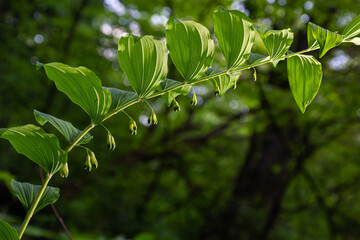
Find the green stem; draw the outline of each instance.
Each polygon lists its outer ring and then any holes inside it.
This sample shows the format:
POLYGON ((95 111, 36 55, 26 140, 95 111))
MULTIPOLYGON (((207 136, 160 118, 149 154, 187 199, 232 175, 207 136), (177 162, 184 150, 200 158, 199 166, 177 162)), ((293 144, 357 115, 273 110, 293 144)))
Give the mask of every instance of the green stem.
MULTIPOLYGON (((162 95, 173 90, 180 88, 188 84, 194 85, 202 82, 207 81, 215 77, 218 77, 226 74, 239 72, 240 71, 247 70, 264 64, 271 63, 274 59, 270 59, 265 61, 241 67, 234 69, 228 70, 212 75, 204 77, 190 83, 185 82, 181 84, 176 86, 153 94, 146 99, 154 98, 162 95)), ((47 175, 42 186, 38 195, 34 203, 28 212, 21 228, 19 235, 19 240, 22 237, 29 222, 32 217, 37 206, 50 180, 53 175, 47 175)), ((129 107, 135 104, 144 100, 145 99, 138 99, 131 101, 120 108, 116 108, 107 114, 102 121, 103 122, 120 112, 129 107)), ((89 132, 97 125, 92 123, 87 126, 75 140, 67 147, 66 152, 70 152, 79 141, 89 132)), ((318 48, 309 48, 302 51, 297 52, 286 55, 276 60, 281 60, 304 53, 312 51, 318 48)), ((149 103, 145 100, 147 104, 151 107, 149 103)))
POLYGON ((147 100, 144 100, 149 107, 152 111, 153 113, 154 111, 152 107, 147 100))
POLYGON ((20 230, 19 235, 19 239, 21 239, 25 231, 30 220, 34 214, 36 208, 50 180, 52 176, 52 175, 47 174, 46 178, 45 178, 42 186, 38 195, 35 200, 35 201, 31 207, 28 211, 20 230))
POLYGON ((137 99, 135 100, 134 100, 124 105, 123 107, 117 108, 113 110, 106 115, 102 121, 103 122, 120 112, 127 108, 128 107, 137 103, 141 101, 141 99, 137 99))
MULTIPOLYGON (((193 85, 206 81, 207 81, 215 77, 218 77, 226 74, 239 72, 240 71, 246 70, 262 65, 269 63, 271 63, 275 59, 270 59, 265 61, 253 64, 252 64, 234 69, 228 70, 212 75, 204 77, 190 83, 193 85)), ((105 121, 128 107, 141 101, 141 99, 137 99, 128 103, 122 107, 121 108, 117 108, 107 114, 103 120, 104 121, 105 121)), ((162 95, 166 93, 182 87, 188 84, 189 84, 185 82, 181 84, 176 86, 153 94, 146 99, 149 99, 154 98, 162 95)), ((275 60, 282 60, 293 56, 294 56, 298 55, 315 50, 319 49, 317 48, 309 48, 298 52, 289 54, 275 60)))
MULTIPOLYGON (((221 76, 226 74, 239 72, 240 71, 246 70, 262 65, 269 63, 271 63, 275 59, 270 59, 265 61, 237 68, 225 71, 220 72, 216 74, 207 76, 199 79, 190 83, 194 85, 202 82, 207 81, 213 78, 221 76)), ((189 83, 184 83, 174 87, 161 91, 150 96, 148 99, 154 98, 162 95, 173 90, 178 89, 189 83)), ((312 51, 318 49, 311 49, 309 48, 298 52, 289 54, 275 60, 280 60, 281 60, 304 53, 312 51)))
POLYGON ((88 125, 74 141, 69 145, 65 151, 68 153, 69 152, 70 152, 77 143, 91 130, 97 125, 93 123, 92 123, 88 125))
POLYGON ((122 111, 130 120, 134 120, 133 119, 128 113, 123 110, 122 111))

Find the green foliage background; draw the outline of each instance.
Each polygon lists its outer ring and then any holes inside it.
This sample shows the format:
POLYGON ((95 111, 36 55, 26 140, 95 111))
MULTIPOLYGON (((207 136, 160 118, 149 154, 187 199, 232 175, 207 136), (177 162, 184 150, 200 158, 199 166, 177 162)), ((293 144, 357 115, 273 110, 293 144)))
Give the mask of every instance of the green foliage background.
MULTIPOLYGON (((159 125, 149 127, 146 123, 150 111, 144 103, 130 108, 129 114, 139 121, 138 135, 132 137, 128 132, 128 118, 123 114, 108 121, 107 125, 115 137, 117 144, 115 152, 106 149, 106 132, 98 127, 93 132, 94 138, 89 145, 97 155, 100 168, 89 173, 82 169, 86 154, 80 148, 71 152, 69 158, 70 175, 66 180, 56 176, 51 185, 59 187, 61 196, 55 205, 76 239, 175 239, 359 239, 360 235, 360 164, 359 160, 360 150, 360 100, 359 95, 360 49, 353 44, 343 44, 340 48, 334 49, 322 58, 324 77, 319 93, 304 115, 298 109, 289 89, 285 62, 280 62, 275 69, 270 64, 257 68, 258 80, 254 83, 251 71, 243 72, 237 88, 220 98, 214 96, 210 82, 197 87, 198 106, 190 106, 191 95, 180 98, 181 112, 172 112, 160 98, 150 101, 158 115, 159 125)), ((328 29, 341 32, 348 22, 359 14, 360 2, 352 0, 328 1, 253 0, 249 1, 176 0, 98 1, 89 0, 33 1, 0 1, 0 127, 8 127, 30 123, 37 124, 32 113, 34 108, 72 122, 82 130, 89 122, 88 116, 56 89, 43 72, 35 70, 35 62, 63 62, 72 66, 85 66, 92 70, 102 79, 103 85, 129 90, 129 85, 117 62, 116 50, 119 37, 127 32, 137 35, 151 34, 160 39, 165 37, 164 26, 169 16, 197 21, 213 31, 212 12, 220 4, 226 8, 244 10, 259 26, 275 29, 291 28, 295 35, 291 51, 306 49, 306 27, 309 20, 328 29)), ((40 183, 39 170, 32 162, 17 154, 6 141, 0 141, 0 218, 18 227, 24 216, 22 206, 9 191, 9 183, 12 178, 24 182, 40 183)), ((26 239, 67 239, 50 206, 32 219, 26 239)), ((225 70, 226 64, 217 46, 214 67, 225 70)), ((265 54, 266 50, 258 38, 252 51, 265 54)), ((169 78, 181 80, 181 76, 170 63, 169 78)), ((46 131, 56 133, 51 127, 45 126, 46 131)))

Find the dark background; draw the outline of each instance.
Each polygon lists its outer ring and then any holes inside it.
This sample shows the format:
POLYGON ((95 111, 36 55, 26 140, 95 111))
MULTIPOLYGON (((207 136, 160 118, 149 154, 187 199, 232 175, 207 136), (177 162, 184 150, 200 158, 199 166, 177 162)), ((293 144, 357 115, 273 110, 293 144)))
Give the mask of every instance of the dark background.
MULTIPOLYGON (((95 138, 88 146, 97 154, 99 168, 89 173, 83 170, 86 153, 81 149, 75 149, 69 156, 70 175, 66 180, 56 176, 49 185, 61 188, 61 197, 55 205, 75 239, 159 240, 202 239, 211 240, 232 239, 257 240, 360 239, 360 120, 360 48, 350 44, 343 44, 320 59, 324 72, 322 86, 317 96, 304 115, 298 109, 289 89, 285 61, 280 62, 275 70, 270 64, 257 68, 258 80, 254 83, 251 70, 243 72, 236 90, 230 90, 223 98, 215 97, 213 88, 208 82, 196 88, 199 102, 195 107, 190 105, 191 95, 179 98, 182 111, 176 114, 159 98, 151 101, 159 117, 159 125, 149 127, 146 123, 149 110, 146 104, 134 105, 128 112, 138 123, 138 135, 132 137, 128 131, 128 119, 122 113, 105 123, 116 138, 117 147, 113 152, 106 149, 106 131, 99 127, 92 132, 95 138)), ((102 79, 103 85, 130 90, 127 80, 118 65, 116 51, 119 37, 127 33, 138 35, 150 34, 159 39, 164 38, 164 25, 170 15, 199 22, 213 31, 212 14, 217 5, 244 11, 260 26, 275 29, 292 28, 295 34, 292 51, 307 49, 306 27, 309 20, 319 25, 341 33, 348 22, 360 13, 360 2, 356 0, 328 1, 253 0, 249 1, 177 0, 107 0, 103 1, 83 0, 47 1, 39 0, 27 0, 5 1, 0 2, 0 128, 35 123, 32 112, 36 109, 70 121, 81 130, 90 122, 88 116, 56 89, 43 72, 35 69, 35 62, 61 62, 74 66, 87 66, 102 79)), ((11 178, 40 185, 39 168, 16 151, 5 141, 0 141, 0 217, 16 227, 20 226, 25 214, 21 205, 7 188, 11 178)), ((24 239, 68 239, 49 206, 32 219, 24 239)), ((219 69, 226 69, 224 60, 218 48, 213 66, 219 69)), ((170 64, 168 77, 182 81, 179 72, 170 64)), ((252 51, 265 54, 265 50, 259 38, 252 51)), ((45 126, 46 131, 56 133, 51 127, 45 126)), ((64 149, 66 144, 59 135, 64 149)))

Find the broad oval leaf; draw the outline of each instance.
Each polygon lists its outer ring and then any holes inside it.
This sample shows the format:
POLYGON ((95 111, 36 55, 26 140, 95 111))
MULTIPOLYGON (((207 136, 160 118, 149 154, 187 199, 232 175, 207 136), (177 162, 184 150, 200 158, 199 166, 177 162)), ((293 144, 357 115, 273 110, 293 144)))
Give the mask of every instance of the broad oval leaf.
MULTIPOLYGON (((17 197, 24 207, 27 212, 30 209, 38 195, 42 186, 40 185, 35 185, 28 183, 24 183, 13 180, 11 182, 11 186, 13 190, 14 193, 17 197)), ((47 186, 34 212, 35 213, 36 213, 48 205, 51 204, 55 203, 58 199, 60 195, 60 193, 59 195, 60 189, 58 188, 47 186)))
POLYGON ((167 22, 165 31, 167 47, 168 47, 172 61, 177 69, 187 82, 202 76, 211 65, 214 59, 215 47, 212 37, 208 29, 202 25, 193 21, 179 21, 172 17, 167 22))
MULTIPOLYGON (((213 78, 210 79, 210 81, 214 87, 216 89, 217 89, 219 96, 221 97, 232 87, 236 88, 236 82, 241 74, 240 72, 237 74, 222 74, 221 76, 217 76, 213 78)), ((210 69, 207 71, 207 75, 209 76, 217 74, 221 72, 221 71, 214 69, 210 69)))
MULTIPOLYGON (((43 126, 44 125, 48 122, 49 123, 59 131, 65 138, 69 143, 73 142, 81 133, 81 131, 77 128, 73 126, 70 122, 57 118, 49 114, 46 114, 36 110, 34 110, 34 116, 36 120, 39 124, 43 126)), ((88 133, 76 144, 78 145, 85 144, 89 142, 90 142, 93 137, 88 133)))
MULTIPOLYGON (((290 28, 281 30, 268 30, 254 25, 259 35, 262 40, 269 55, 272 60, 276 60, 284 56, 287 52, 291 45, 293 41, 294 35, 290 28)), ((272 62, 276 68, 278 61, 272 61, 272 62)))
POLYGON ((137 94, 139 98, 145 98, 152 94, 156 89, 160 82, 164 80, 167 74, 167 62, 168 52, 164 42, 156 39, 152 36, 137 37, 129 34, 120 38, 117 52, 120 66, 125 73, 130 84, 137 94))
POLYGON ((237 10, 225 10, 220 6, 216 8, 216 9, 213 15, 214 23, 214 32, 219 44, 221 50, 226 60, 227 64, 227 69, 233 69, 238 67, 245 63, 250 56, 251 50, 255 40, 255 31, 251 20, 247 16, 247 15, 237 10))
POLYGON ((313 40, 314 42, 314 38, 318 43, 320 48, 320 58, 324 56, 326 52, 335 47, 339 45, 343 42, 344 38, 343 36, 326 29, 319 26, 310 22, 309 21, 310 31, 308 28, 308 45, 310 46, 314 45, 313 40))
POLYGON ((52 175, 58 171, 67 160, 67 153, 60 148, 58 138, 54 135, 45 133, 43 129, 34 125, 29 124, 23 126, 15 127, 4 129, 0 129, 0 137, 8 140, 18 153, 23 154, 31 160, 42 167, 48 174, 52 175))
POLYGON ((114 88, 103 87, 106 89, 110 91, 112 99, 113 106, 116 108, 120 108, 129 103, 132 101, 136 100, 138 97, 136 93, 134 92, 126 91, 114 88))
POLYGON ((305 55, 296 55, 288 58, 287 62, 287 66, 288 78, 291 91, 296 102, 302 113, 304 113, 307 107, 312 101, 315 97, 320 88, 322 76, 322 68, 321 63, 316 60, 313 56, 305 55))
POLYGON ((6 222, 2 220, 0 220, 0 239, 3 240, 19 240, 19 237, 17 232, 11 225, 6 222))
POLYGON ((343 32, 343 34, 346 40, 349 40, 355 37, 360 34, 360 15, 359 15, 350 22, 346 27, 343 32))
MULTIPOLYGON (((166 103, 168 107, 170 107, 173 101, 177 96, 181 95, 185 96, 189 93, 191 89, 191 85, 190 84, 186 84, 184 85, 171 91, 167 92, 162 95, 162 97, 166 103)), ((170 89, 183 84, 182 82, 177 81, 170 79, 164 79, 166 80, 162 82, 158 88, 159 91, 169 90, 170 89)))
POLYGON ((44 67, 47 75, 55 84, 58 90, 66 94, 73 102, 81 107, 90 117, 93 123, 100 123, 108 111, 111 105, 111 93, 102 89, 101 80, 90 70, 84 67, 79 67, 75 68, 61 63, 49 63, 47 64, 39 64, 38 67, 44 67))

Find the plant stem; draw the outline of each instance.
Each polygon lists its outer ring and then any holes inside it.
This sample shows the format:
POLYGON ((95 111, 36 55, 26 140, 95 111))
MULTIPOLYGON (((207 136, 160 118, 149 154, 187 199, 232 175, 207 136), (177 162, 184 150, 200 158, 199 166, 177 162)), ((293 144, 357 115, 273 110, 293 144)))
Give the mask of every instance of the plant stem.
MULTIPOLYGON (((149 99, 154 98, 162 95, 173 90, 180 88, 188 84, 190 84, 194 85, 202 82, 207 81, 215 77, 218 77, 226 74, 239 72, 240 71, 246 70, 262 65, 269 63, 271 63, 275 59, 268 59, 268 60, 252 64, 234 69, 228 70, 212 75, 207 76, 199 79, 190 83, 185 82, 181 84, 176 86, 153 94, 146 99, 149 99)), ((141 99, 137 99, 132 101, 131 101, 122 107, 121 108, 117 108, 112 111, 108 113, 102 121, 103 122, 130 106, 137 103, 141 101, 141 99)), ((308 52, 313 51, 319 49, 317 48, 309 48, 295 53, 291 53, 287 55, 285 55, 275 60, 281 60, 308 52)))
MULTIPOLYGON (((194 85, 202 82, 207 81, 213 78, 221 76, 226 74, 239 72, 240 71, 246 70, 262 65, 269 63, 271 63, 275 59, 268 59, 268 60, 253 64, 252 64, 234 69, 223 71, 219 73, 201 78, 190 83, 194 85)), ((184 83, 174 87, 161 91, 150 96, 148 99, 157 97, 162 95, 173 90, 180 88, 184 86, 189 83, 184 83)), ((298 52, 285 55, 275 60, 281 60, 304 53, 312 51, 317 49, 313 48, 311 49, 309 48, 298 52)))
POLYGON ((77 136, 77 138, 73 140, 73 142, 69 145, 65 151, 68 153, 69 152, 70 152, 77 143, 92 129, 97 125, 93 123, 90 124, 83 130, 79 136, 77 136))
POLYGON ((128 107, 137 103, 141 101, 140 99, 135 99, 137 100, 134 100, 130 102, 119 108, 117 108, 113 110, 106 115, 102 121, 103 122, 120 112, 127 108, 128 107))
POLYGON ((19 239, 21 239, 30 220, 34 214, 36 208, 50 180, 52 176, 52 175, 47 174, 46 178, 45 178, 39 193, 35 200, 35 201, 31 207, 28 211, 20 230, 19 235, 19 239))
MULTIPOLYGON (((154 98, 162 95, 173 90, 180 88, 188 84, 194 85, 202 82, 207 81, 215 77, 218 77, 227 74, 235 73, 241 71, 250 69, 264 64, 271 63, 274 59, 268 59, 268 60, 252 64, 234 69, 228 70, 212 75, 207 76, 199 79, 190 83, 185 82, 181 84, 176 86, 153 94, 146 99, 154 98)), ((47 175, 43 183, 39 193, 35 201, 28 212, 21 228, 19 235, 19 240, 22 237, 29 222, 32 217, 37 206, 50 180, 53 175, 47 175)), ((67 147, 66 152, 70 152, 81 139, 97 125, 91 122, 71 144, 67 147)), ((120 112, 129 107, 135 104, 144 100, 144 99, 138 99, 130 101, 130 102, 119 108, 116 108, 107 114, 102 121, 103 122, 120 112)), ((275 60, 281 60, 304 53, 312 51, 318 48, 310 48, 294 53, 289 54, 275 60)), ((145 100, 146 102, 151 108, 150 104, 145 100)))

